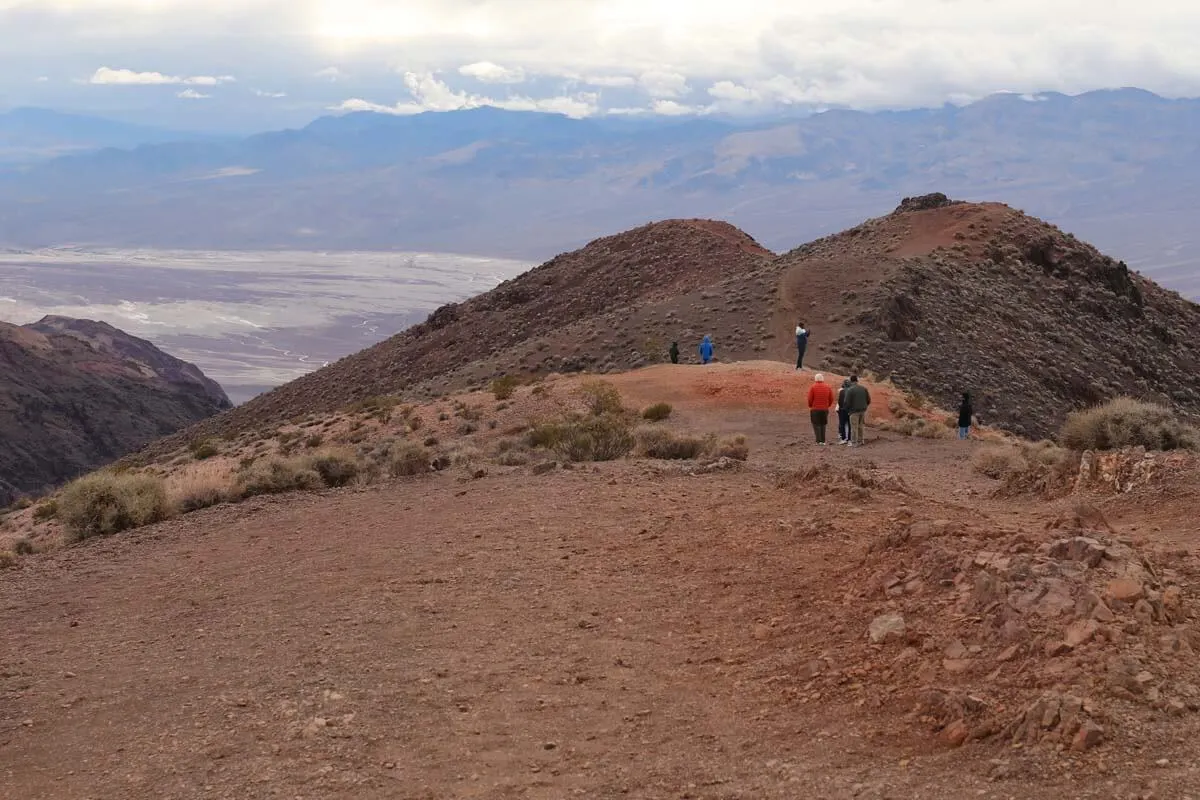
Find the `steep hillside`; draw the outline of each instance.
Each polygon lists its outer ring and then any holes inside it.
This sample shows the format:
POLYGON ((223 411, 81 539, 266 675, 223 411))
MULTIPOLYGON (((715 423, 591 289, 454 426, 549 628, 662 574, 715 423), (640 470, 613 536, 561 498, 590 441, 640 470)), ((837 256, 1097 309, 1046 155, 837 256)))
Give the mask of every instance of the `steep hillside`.
POLYGON ((222 389, 193 366, 165 354, 146 341, 131 336, 104 323, 49 317, 24 327, 0 323, 0 489, 0 503, 10 502, 18 493, 38 491, 120 457, 158 438, 231 407, 222 389))
POLYGON ((961 391, 974 392, 981 416, 1018 433, 1038 437, 1054 432, 1067 412, 1124 393, 1168 403, 1190 414, 1200 414, 1200 307, 1129 270, 1127 266, 1055 227, 1003 205, 955 203, 934 195, 907 201, 891 214, 797 249, 779 259, 782 297, 796 307, 808 307, 817 330, 825 332, 830 366, 871 371, 950 406, 961 391))
MULTIPOLYGON (((606 335, 622 333, 607 329, 605 337, 599 334, 611 312, 670 302, 726 280, 737 281, 769 264, 772 254, 741 231, 725 223, 703 220, 668 220, 597 240, 579 250, 557 257, 467 302, 440 307, 425 321, 385 341, 274 390, 192 430, 187 435, 224 435, 309 414, 336 410, 356 400, 409 390, 472 365, 477 369, 465 380, 489 378, 503 371, 499 365, 519 353, 534 352, 537 357, 519 364, 524 371, 576 371, 602 361, 606 335)), ((646 356, 630 351, 613 366, 628 366, 630 361, 645 362, 646 356)), ((179 440, 171 440, 158 449, 175 447, 179 440)))

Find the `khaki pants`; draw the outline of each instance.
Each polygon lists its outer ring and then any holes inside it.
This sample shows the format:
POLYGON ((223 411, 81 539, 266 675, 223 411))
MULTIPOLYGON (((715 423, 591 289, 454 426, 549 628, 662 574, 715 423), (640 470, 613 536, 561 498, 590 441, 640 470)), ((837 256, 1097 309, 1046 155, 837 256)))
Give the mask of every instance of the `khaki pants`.
POLYGON ((853 444, 862 445, 864 440, 865 412, 856 412, 850 414, 851 440, 853 444))

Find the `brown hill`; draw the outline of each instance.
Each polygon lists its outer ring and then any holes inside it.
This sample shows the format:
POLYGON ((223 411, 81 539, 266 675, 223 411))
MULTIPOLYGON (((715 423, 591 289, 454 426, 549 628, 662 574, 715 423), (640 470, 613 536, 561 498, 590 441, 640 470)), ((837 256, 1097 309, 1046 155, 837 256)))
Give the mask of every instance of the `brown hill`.
POLYGON ((1056 430, 1067 412, 1123 393, 1163 402, 1193 416, 1200 411, 1200 307, 1129 270, 1127 266, 1055 227, 1003 205, 952 203, 941 196, 910 199, 892 214, 796 249, 778 259, 784 305, 805 310, 833 368, 869 370, 952 408, 960 391, 975 393, 977 410, 987 420, 1023 435, 1042 437, 1056 430))
POLYGON ((46 316, 42 321, 21 327, 0 322, 0 442, 0 502, 11 502, 18 493, 36 492, 122 456, 149 442, 232 406, 221 389, 194 366, 167 355, 149 343, 103 323, 46 316))
MULTIPOLYGON (((575 371, 596 366, 613 348, 613 335, 622 335, 612 313, 672 302, 724 281, 739 281, 769 263, 773 255, 744 233, 727 223, 696 219, 663 221, 594 241, 582 249, 559 256, 467 302, 440 307, 427 320, 387 340, 265 394, 188 432, 189 436, 224 435, 309 414, 328 412, 368 397, 415 389, 423 382, 455 376, 460 384, 481 380, 511 369, 526 371, 575 371)), ((656 345, 653 354, 640 342, 636 349, 621 352, 611 365, 625 366, 665 354, 666 344, 656 345)), ((180 439, 171 439, 155 451, 176 447, 180 439)))
MULTIPOLYGON (((953 408, 961 391, 971 391, 982 419, 1028 436, 1048 436, 1069 411, 1124 393, 1168 403, 1189 414, 1200 413, 1200 342, 1190 332, 1200 330, 1200 308, 1049 224, 1003 205, 955 202, 936 194, 905 199, 895 212, 773 258, 750 237, 725 223, 695 220, 661 222, 609 237, 562 256, 465 303, 440 308, 423 324, 278 389, 188 432, 188 436, 227 435, 333 410, 373 395, 403 393, 416 399, 478 385, 498 375, 580 371, 615 372, 666 360, 670 341, 679 341, 685 362, 694 362, 696 345, 704 333, 714 335, 718 360, 794 359, 793 327, 799 319, 813 331, 807 364, 842 372, 868 371, 953 408)), ((178 436, 156 447, 151 455, 170 452, 184 440, 178 436)))

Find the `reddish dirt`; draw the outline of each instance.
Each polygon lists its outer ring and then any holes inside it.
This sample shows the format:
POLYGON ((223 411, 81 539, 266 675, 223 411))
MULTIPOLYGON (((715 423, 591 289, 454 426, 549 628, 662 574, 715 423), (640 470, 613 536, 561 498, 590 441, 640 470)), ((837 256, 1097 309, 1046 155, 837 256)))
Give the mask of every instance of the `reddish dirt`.
MULTIPOLYGON (((658 368, 615 378, 630 402, 678 401, 678 427, 747 433, 753 456, 742 469, 698 473, 688 465, 632 460, 535 476, 526 469, 495 469, 477 481, 455 472, 368 489, 254 500, 96 542, 28 558, 0 574, 5 643, 0 655, 0 797, 49 798, 615 798, 1185 797, 1197 787, 1197 715, 1160 716, 1137 705, 1113 714, 1105 742, 1087 752, 991 738, 951 748, 910 712, 913 674, 926 656, 939 663, 944 634, 971 624, 935 585, 907 600, 873 593, 880 570, 920 566, 919 549, 877 547, 906 515, 946 531, 937 547, 980 547, 1009 535, 1048 541, 1064 534, 1046 529, 1071 503, 992 498, 993 483, 969 469, 975 442, 918 440, 875 431, 863 451, 814 447, 805 417, 790 402, 804 382, 776 368, 729 365, 715 368, 658 368), (887 609, 901 608, 932 646, 911 657, 902 643, 867 644, 866 624, 887 609), (843 481, 869 475, 873 490, 843 481)), ((1054 665, 1029 653, 981 684, 989 702, 1014 703, 1054 665)), ((1177 548, 1189 520, 1163 513, 1144 537, 1177 548)), ((964 679, 945 672, 931 685, 949 691, 964 679)), ((1194 541, 1171 564, 1195 563, 1194 541)))

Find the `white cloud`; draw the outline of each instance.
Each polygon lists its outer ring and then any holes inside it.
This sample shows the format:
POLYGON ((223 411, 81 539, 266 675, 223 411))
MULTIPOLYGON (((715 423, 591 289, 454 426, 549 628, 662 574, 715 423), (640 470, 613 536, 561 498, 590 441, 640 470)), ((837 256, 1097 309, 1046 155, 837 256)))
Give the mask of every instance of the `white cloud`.
POLYGON ((580 82, 593 86, 605 88, 620 88, 631 87, 637 85, 637 79, 631 76, 621 76, 617 75, 607 76, 590 76, 582 78, 580 82))
POLYGON ((681 116, 705 113, 706 109, 699 107, 685 105, 673 100, 664 100, 660 99, 653 102, 651 109, 654 113, 665 116, 681 116))
POLYGON ((253 89, 252 92, 255 96, 265 98, 276 99, 288 97, 286 92, 272 92, 259 89, 253 89))
POLYGON ((47 76, 40 76, 35 79, 35 82, 40 83, 46 83, 50 81, 50 78, 47 76))
POLYGON ((320 78, 332 82, 336 82, 343 79, 348 76, 342 70, 335 66, 330 66, 325 68, 321 69, 314 73, 314 77, 320 78))
POLYGON ((459 74, 473 78, 483 83, 502 84, 513 84, 525 82, 526 76, 524 70, 519 68, 512 69, 503 67, 487 60, 465 65, 458 69, 459 74))
POLYGON ((202 76, 182 77, 164 74, 160 72, 139 72, 127 69, 114 69, 107 67, 100 67, 91 77, 88 82, 94 85, 191 85, 212 86, 236 81, 233 76, 202 76))
POLYGON ((413 99, 390 106, 358 98, 349 99, 330 109, 343 112, 366 111, 403 115, 407 115, 430 111, 451 111, 485 107, 492 107, 516 111, 537 111, 562 114, 576 119, 595 115, 598 111, 598 93, 580 93, 575 95, 536 98, 520 95, 512 95, 502 98, 494 98, 455 90, 431 73, 408 73, 404 74, 404 81, 413 99))
POLYGON ((211 95, 202 93, 192 89, 186 89, 177 93, 177 97, 184 99, 209 99, 211 95))
POLYGON ((676 72, 659 70, 650 70, 642 73, 638 78, 638 84, 653 98, 669 98, 680 97, 688 92, 688 84, 687 77, 676 72))

